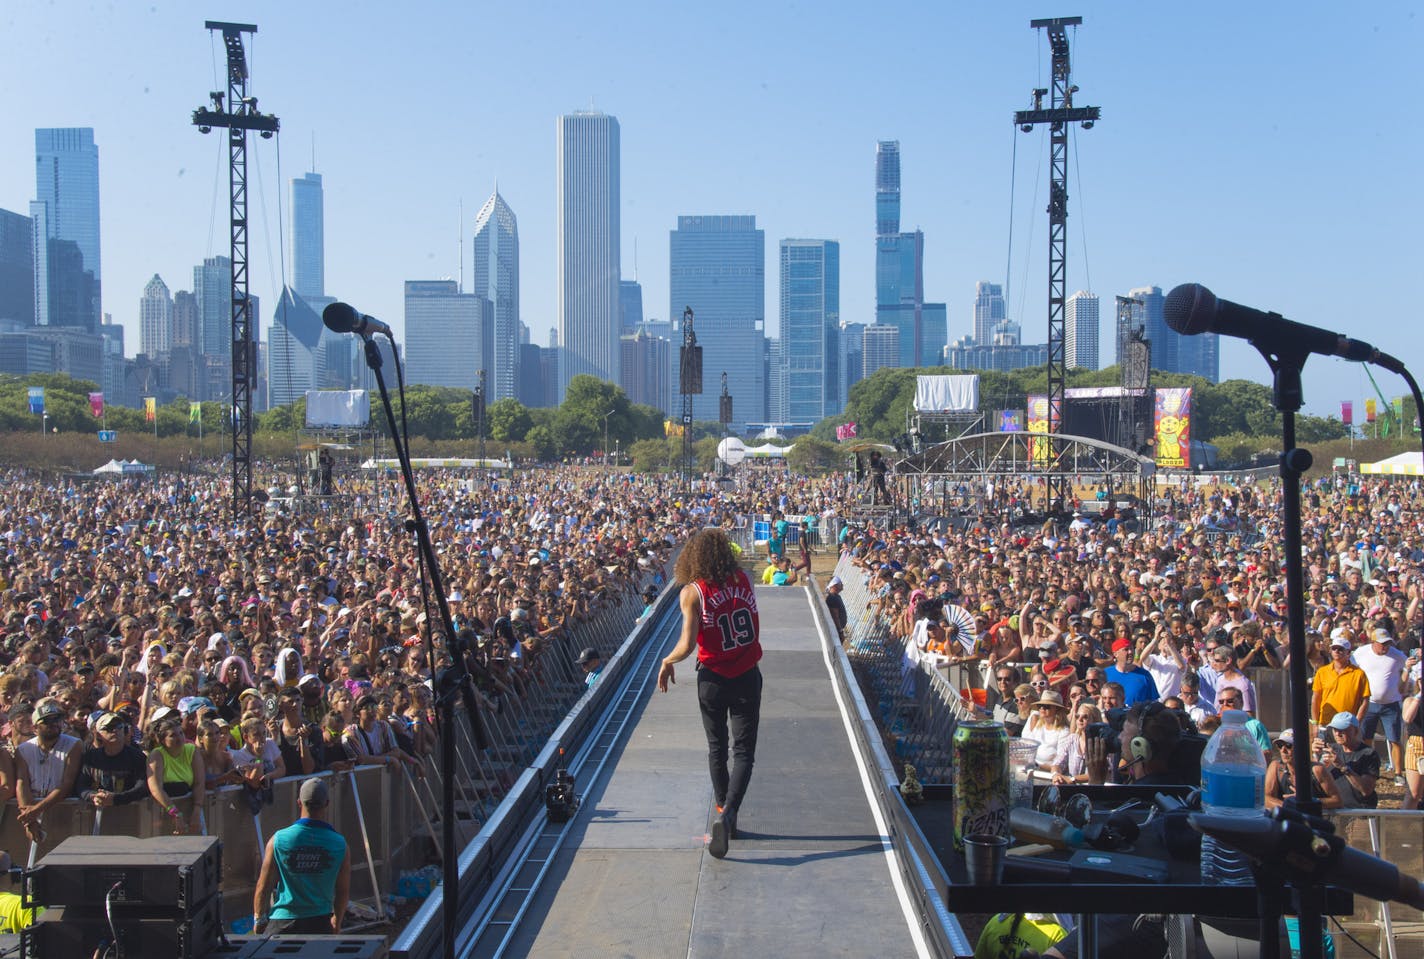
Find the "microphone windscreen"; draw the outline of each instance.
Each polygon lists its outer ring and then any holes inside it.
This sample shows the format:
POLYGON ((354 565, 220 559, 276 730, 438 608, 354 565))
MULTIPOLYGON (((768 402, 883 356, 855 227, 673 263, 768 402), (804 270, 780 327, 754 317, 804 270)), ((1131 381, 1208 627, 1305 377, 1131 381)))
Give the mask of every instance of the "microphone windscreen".
POLYGON ((1165 300, 1163 311, 1164 321, 1169 328, 1182 335, 1193 335, 1212 331, 1217 307, 1217 299, 1211 291, 1199 284, 1182 284, 1170 291, 1165 300))
POLYGON ((322 316, 324 325, 333 332, 342 333, 354 332, 359 325, 361 316, 355 308, 343 302, 336 302, 328 305, 324 310, 322 316))

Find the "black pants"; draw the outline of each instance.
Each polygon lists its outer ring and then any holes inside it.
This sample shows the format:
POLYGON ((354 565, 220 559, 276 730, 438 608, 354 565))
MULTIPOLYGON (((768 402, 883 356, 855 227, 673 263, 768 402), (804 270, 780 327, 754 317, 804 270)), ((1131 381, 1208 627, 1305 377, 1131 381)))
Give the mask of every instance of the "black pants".
POLYGON ((724 677, 707 668, 698 668, 698 697, 709 748, 709 767, 716 804, 733 812, 738 811, 750 780, 755 758, 762 688, 762 676, 757 666, 734 678, 724 677), (729 732, 732 763, 730 774, 728 768, 729 732))
POLYGON ((271 919, 265 933, 271 935, 283 934, 292 935, 332 935, 331 925, 332 915, 328 914, 323 916, 292 919, 271 919))

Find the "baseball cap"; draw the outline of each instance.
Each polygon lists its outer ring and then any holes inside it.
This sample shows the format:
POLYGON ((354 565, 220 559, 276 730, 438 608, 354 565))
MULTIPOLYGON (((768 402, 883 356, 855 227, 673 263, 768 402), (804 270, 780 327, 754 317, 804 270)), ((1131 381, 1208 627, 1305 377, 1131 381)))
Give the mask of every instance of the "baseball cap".
POLYGON ((1347 649, 1352 648, 1352 644, 1347 634, 1342 630, 1336 630, 1332 635, 1330 646, 1347 649))
POLYGON ((107 712, 102 714, 95 724, 95 728, 101 731, 110 731, 122 727, 127 727, 129 721, 120 714, 113 712, 107 712))
POLYGON ((1395 641, 1395 637, 1388 631, 1381 628, 1377 628, 1372 633, 1372 641, 1382 643, 1390 643, 1395 641))
POLYGON ((1336 730, 1343 730, 1351 728, 1359 728, 1359 722, 1355 715, 1348 712, 1342 711, 1336 713, 1332 718, 1328 724, 1329 728, 1336 730))
MULTIPOLYGON (((843 580, 838 576, 832 576, 828 584, 828 588, 832 588, 838 586, 843 586, 843 580)), ((930 578, 934 580, 934 577, 930 578)))
POLYGON ((1131 639, 1123 638, 1119 638, 1113 642, 1111 649, 1113 653, 1122 650, 1131 649, 1132 645, 1131 639))
POLYGON ((299 789, 299 800, 301 804, 309 808, 325 808, 329 802, 329 789, 324 779, 312 777, 304 781, 299 789))
POLYGON ((173 709, 167 706, 163 706, 153 712, 149 719, 149 725, 151 726, 163 720, 173 716, 180 715, 173 709))
POLYGON ((587 647, 580 652, 577 658, 578 665, 585 665, 594 660, 601 660, 601 656, 595 648, 591 647, 587 647))
POLYGON ((1272 740, 1277 744, 1294 744, 1294 730, 1289 728, 1284 730, 1272 740))
POLYGON ((50 718, 63 717, 66 712, 55 699, 47 698, 39 701, 33 710, 32 721, 38 723, 50 718))
POLYGON ((314 674, 304 674, 296 683, 298 688, 320 688, 321 684, 320 678, 314 674))

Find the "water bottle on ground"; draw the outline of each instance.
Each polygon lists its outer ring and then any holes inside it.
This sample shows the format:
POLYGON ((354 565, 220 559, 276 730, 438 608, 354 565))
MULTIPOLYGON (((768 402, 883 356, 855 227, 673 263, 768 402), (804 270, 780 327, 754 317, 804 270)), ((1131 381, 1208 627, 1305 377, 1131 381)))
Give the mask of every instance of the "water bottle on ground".
MULTIPOLYGON (((1226 710, 1221 714, 1222 724, 1209 740, 1202 755, 1202 804, 1204 813, 1218 816, 1255 817, 1263 815, 1266 764, 1264 754, 1254 735, 1245 726, 1249 714, 1240 710, 1226 710)), ((1201 879, 1205 884, 1252 885, 1253 881, 1249 861, 1234 849, 1204 834, 1201 841, 1201 879)))

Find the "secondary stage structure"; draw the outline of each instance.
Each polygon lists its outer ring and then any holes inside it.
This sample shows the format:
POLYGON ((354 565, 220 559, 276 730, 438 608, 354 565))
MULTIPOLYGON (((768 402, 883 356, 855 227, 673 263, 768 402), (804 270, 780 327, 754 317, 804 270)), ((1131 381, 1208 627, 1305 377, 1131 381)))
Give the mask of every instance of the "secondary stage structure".
MULTIPOLYGON (((1066 382, 1066 347, 1065 324, 1066 297, 1067 173, 1068 128, 1071 123, 1081 123, 1084 129, 1090 129, 1100 117, 1100 107, 1074 107, 1073 96, 1079 89, 1071 85, 1070 45, 1064 28, 1081 24, 1082 17, 1031 20, 1031 28, 1047 31, 1051 49, 1051 88, 1037 88, 1033 91, 1034 109, 1015 112, 1014 124, 1027 133, 1037 125, 1047 123, 1050 129, 1049 259, 1048 332, 1048 418, 1050 434, 1058 434, 1063 428, 1063 407, 1066 382), (1050 96, 1050 106, 1045 109, 1042 102, 1045 96, 1050 96)), ((1050 511, 1061 511, 1070 498, 1069 477, 1051 472, 1047 477, 1050 511)), ((1052 437, 1048 442, 1056 449, 1059 441, 1052 437)), ((1063 459, 1055 453, 1054 462, 1063 459)))
POLYGON ((256 98, 248 96, 247 85, 249 76, 241 34, 257 32, 257 25, 208 21, 205 28, 222 32, 226 51, 228 92, 212 91, 209 95, 213 107, 193 110, 192 122, 204 135, 216 127, 227 128, 230 181, 231 332, 231 402, 235 413, 232 434, 232 512, 235 519, 251 509, 252 483, 252 392, 257 380, 256 348, 249 296, 247 206, 247 131, 252 130, 269 139, 280 129, 277 116, 259 113, 256 98))
POLYGON ((918 502, 919 514, 999 511, 1014 488, 1021 490, 1025 511, 1041 513, 1056 502, 1069 503, 1076 487, 1095 487, 1105 492, 1108 503, 1129 495, 1150 511, 1154 489, 1155 463, 1151 458, 1110 443, 1088 437, 1058 434, 1050 448, 1048 434, 1019 431, 995 431, 962 436, 931 446, 899 462, 897 469, 907 499, 918 502), (1065 494, 1056 500, 1049 478, 1060 477, 1065 494))

